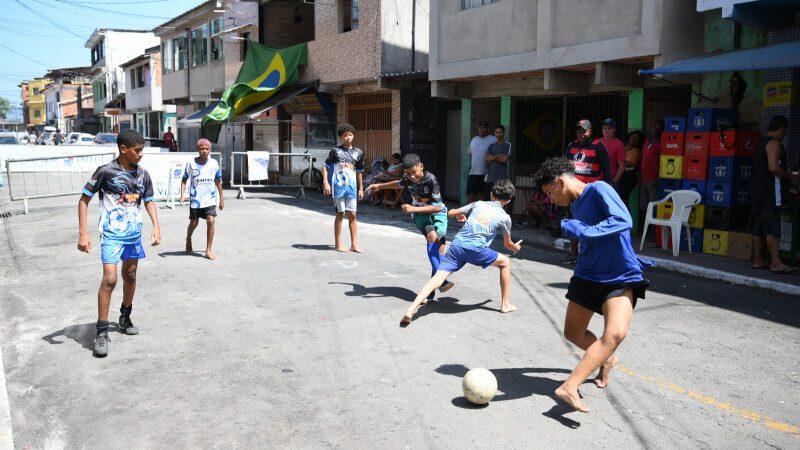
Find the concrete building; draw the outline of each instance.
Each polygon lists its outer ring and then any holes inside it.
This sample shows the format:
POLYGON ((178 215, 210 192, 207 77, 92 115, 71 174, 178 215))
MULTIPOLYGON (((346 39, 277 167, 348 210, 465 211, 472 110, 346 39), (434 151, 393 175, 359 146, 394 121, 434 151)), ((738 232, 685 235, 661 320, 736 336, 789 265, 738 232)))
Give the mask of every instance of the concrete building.
POLYGON ((83 46, 91 50, 91 67, 93 71, 91 80, 94 103, 94 113, 100 123, 100 131, 117 132, 121 129, 130 127, 130 117, 121 113, 124 109, 125 85, 125 74, 120 65, 143 53, 148 48, 159 45, 159 39, 150 31, 114 29, 96 29, 83 46))
POLYGON ((47 124, 58 128, 64 133, 75 131, 79 131, 91 133, 96 133, 98 128, 97 123, 93 116, 93 99, 92 88, 88 81, 92 71, 90 67, 77 67, 51 70, 44 76, 52 81, 43 90, 45 96, 47 124), (82 106, 78 108, 79 101, 82 106))
POLYGON ((28 128, 43 127, 46 123, 46 106, 44 92, 45 87, 49 84, 51 80, 44 78, 37 78, 30 80, 24 81, 21 86, 23 86, 23 102, 24 98, 25 85, 27 86, 28 98, 27 105, 29 121, 26 123, 28 128))
POLYGON ((159 45, 146 49, 144 53, 124 63, 120 66, 126 73, 126 95, 125 112, 132 117, 132 127, 148 138, 160 138, 170 125, 175 130, 175 105, 164 105, 162 101, 162 57, 159 45))
MULTIPOLYGON (((203 3, 155 28, 154 32, 160 40, 162 59, 162 96, 164 104, 175 105, 177 114, 177 138, 180 151, 195 151, 194 144, 200 135, 199 120, 186 120, 187 117, 218 101, 225 89, 234 82, 244 59, 248 40, 258 37, 258 3, 229 0, 219 2, 212 0, 203 3)), ((229 142, 224 147, 227 152, 241 147, 241 140, 235 139, 235 132, 227 126, 222 129, 218 142, 229 142)), ((224 167, 227 158, 222 158, 224 167)))
MULTIPOLYGON (((587 118, 598 124, 605 117, 613 116, 618 124, 618 138, 631 129, 648 129, 655 117, 684 114, 690 103, 692 78, 667 77, 667 81, 639 77, 636 71, 698 55, 703 52, 703 17, 695 11, 695 0, 462 0, 458 1, 432 1, 430 7, 430 77, 432 96, 452 100, 445 109, 447 128, 445 143, 448 165, 445 191, 448 196, 463 199, 469 164, 468 146, 480 120, 505 124, 507 138, 513 145, 511 173, 527 177, 546 157, 561 154, 568 141, 574 139, 574 124, 581 118, 587 118)), ((525 179, 514 180, 524 185, 525 179)))
POLYGON ((26 127, 30 122, 29 99, 29 85, 27 81, 23 81, 22 83, 17 86, 21 89, 20 90, 22 110, 22 122, 26 127))

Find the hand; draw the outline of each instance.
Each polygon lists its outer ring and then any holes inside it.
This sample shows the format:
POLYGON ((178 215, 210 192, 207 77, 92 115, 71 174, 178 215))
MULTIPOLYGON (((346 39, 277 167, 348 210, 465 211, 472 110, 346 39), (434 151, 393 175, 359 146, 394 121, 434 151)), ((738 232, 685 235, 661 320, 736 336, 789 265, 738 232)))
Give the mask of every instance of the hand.
POLYGON ((359 189, 357 193, 357 198, 359 201, 363 199, 364 194, 363 190, 359 189))
POLYGON ((91 243, 89 239, 89 236, 85 234, 81 234, 79 238, 79 241, 77 247, 78 250, 84 252, 89 253, 91 250, 91 243))
POLYGON ((219 210, 223 210, 224 208, 224 199, 220 198, 219 206, 219 210))
POLYGON ((379 184, 370 184, 366 189, 373 193, 379 190, 379 184))
POLYGON ((519 242, 513 243, 512 248, 513 246, 513 253, 515 254, 521 250, 521 243, 524 241, 522 240, 517 241, 519 242))
POLYGON ((466 222, 467 221, 467 217, 464 214, 460 213, 456 216, 457 221, 460 223, 466 222))
POLYGON ((161 241, 160 228, 161 227, 154 227, 152 232, 151 235, 151 246, 155 246, 159 245, 161 241))
POLYGON ((403 204, 402 206, 401 204, 401 208, 404 213, 412 213, 416 211, 416 207, 412 206, 414 205, 407 204, 403 204))
POLYGON ((180 197, 180 205, 183 206, 184 206, 185 198, 184 199, 184 194, 182 193, 180 197))
POLYGON ((327 196, 331 195, 331 189, 330 185, 325 181, 323 186, 324 190, 324 195, 327 196))

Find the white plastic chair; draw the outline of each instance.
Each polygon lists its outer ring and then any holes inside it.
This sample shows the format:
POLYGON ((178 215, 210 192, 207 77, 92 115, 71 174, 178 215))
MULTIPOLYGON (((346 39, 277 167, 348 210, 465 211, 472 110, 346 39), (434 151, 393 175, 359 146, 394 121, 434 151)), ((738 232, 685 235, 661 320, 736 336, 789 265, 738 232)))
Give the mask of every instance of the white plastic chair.
MULTIPOLYGON (((690 190, 677 190, 672 192, 660 201, 651 202, 648 204, 644 228, 640 245, 640 251, 642 250, 649 225, 655 225, 670 228, 672 237, 673 256, 677 257, 679 255, 680 241, 680 232, 683 225, 686 229, 689 252, 691 255, 692 241, 692 237, 690 228, 688 222, 692 207, 701 203, 701 196, 698 192, 690 190), (673 210, 670 219, 653 218, 653 211, 657 205, 663 204, 671 200, 673 203, 673 210)), ((662 228, 662 248, 666 250, 668 241, 667 238, 666 228, 662 228)))

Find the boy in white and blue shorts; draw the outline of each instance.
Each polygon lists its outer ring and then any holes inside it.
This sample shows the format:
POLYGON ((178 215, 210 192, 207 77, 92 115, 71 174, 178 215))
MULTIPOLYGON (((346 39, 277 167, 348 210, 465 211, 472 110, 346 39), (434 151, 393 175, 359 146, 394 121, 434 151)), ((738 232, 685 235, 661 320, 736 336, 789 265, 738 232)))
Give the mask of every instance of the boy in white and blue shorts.
POLYGON ((153 225, 150 244, 154 246, 160 244, 160 228, 154 202, 153 186, 149 174, 137 164, 141 161, 145 140, 136 130, 127 129, 119 133, 117 140, 119 155, 117 159, 98 168, 84 187, 79 203, 79 235, 78 250, 89 253, 91 246, 87 224, 88 203, 99 192, 100 211, 99 230, 101 234, 101 260, 103 267, 103 277, 98 293, 98 315, 94 354, 98 357, 105 357, 108 353, 108 315, 111 297, 117 282, 117 265, 122 261, 123 299, 120 310, 119 331, 131 335, 138 334, 139 330, 130 319, 133 297, 135 291, 138 260, 146 257, 141 243, 142 223, 141 207, 143 203, 153 225))
POLYGON ((357 204, 363 197, 363 184, 364 156, 361 150, 353 146, 354 134, 355 129, 352 125, 344 123, 337 130, 341 141, 340 145, 332 149, 323 166, 323 178, 324 194, 332 196, 336 210, 336 217, 334 222, 335 244, 335 250, 342 252, 348 252, 347 248, 343 246, 340 239, 342 223, 346 214, 348 218, 351 241, 350 251, 361 253, 361 249, 358 245, 356 212, 357 204))
POLYGON ((188 162, 185 168, 181 184, 180 204, 183 205, 187 183, 189 185, 190 203, 189 217, 190 222, 187 228, 186 245, 185 250, 187 254, 193 254, 192 235, 199 223, 199 219, 205 219, 207 224, 207 241, 205 257, 211 260, 217 259, 212 250, 217 212, 217 202, 220 210, 224 210, 224 200, 222 186, 222 174, 218 162, 214 159, 209 157, 212 145, 208 139, 202 138, 197 141, 198 157, 188 162))
POLYGON ((501 302, 501 312, 511 312, 517 308, 509 303, 510 270, 510 259, 489 248, 498 230, 502 230, 505 248, 515 253, 519 251, 521 241, 514 243, 511 238, 510 229, 512 225, 510 217, 502 208, 511 201, 515 192, 513 185, 508 179, 496 181, 491 192, 491 201, 478 201, 457 209, 448 211, 448 217, 455 217, 460 222, 467 222, 456 235, 432 278, 423 286, 401 320, 401 327, 410 324, 416 311, 432 291, 443 284, 452 273, 456 272, 468 263, 482 267, 494 266, 500 268, 501 302))

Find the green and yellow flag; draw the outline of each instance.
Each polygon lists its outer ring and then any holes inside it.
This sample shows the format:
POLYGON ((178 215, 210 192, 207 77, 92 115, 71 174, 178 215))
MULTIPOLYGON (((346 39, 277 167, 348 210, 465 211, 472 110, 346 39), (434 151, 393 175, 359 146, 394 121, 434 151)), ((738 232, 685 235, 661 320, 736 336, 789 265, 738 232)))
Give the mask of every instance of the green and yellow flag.
POLYGON ((218 138, 222 123, 249 112, 284 87, 292 84, 298 77, 299 65, 307 64, 307 42, 282 49, 274 49, 266 47, 254 41, 250 41, 245 59, 234 84, 226 89, 218 105, 201 120, 201 135, 216 143, 218 138))

